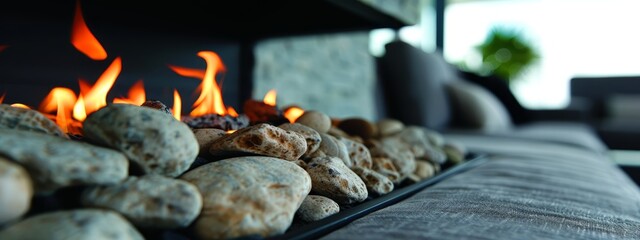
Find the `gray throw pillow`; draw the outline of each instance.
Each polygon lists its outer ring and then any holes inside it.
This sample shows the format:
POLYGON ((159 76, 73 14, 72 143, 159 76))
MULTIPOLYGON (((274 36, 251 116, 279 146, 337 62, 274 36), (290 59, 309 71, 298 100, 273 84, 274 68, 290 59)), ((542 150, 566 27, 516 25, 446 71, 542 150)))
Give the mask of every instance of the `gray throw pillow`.
POLYGON ((447 90, 450 97, 454 115, 458 116, 460 123, 467 127, 485 132, 497 132, 510 130, 512 126, 512 121, 507 110, 495 96, 487 90, 475 84, 461 80, 451 81, 446 83, 447 90))

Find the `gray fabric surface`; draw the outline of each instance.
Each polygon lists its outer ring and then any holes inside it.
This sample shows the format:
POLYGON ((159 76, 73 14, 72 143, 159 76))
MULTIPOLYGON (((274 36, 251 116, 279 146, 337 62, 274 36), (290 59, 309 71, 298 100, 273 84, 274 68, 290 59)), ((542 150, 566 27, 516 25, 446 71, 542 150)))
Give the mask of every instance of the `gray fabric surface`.
POLYGON ((387 105, 386 110, 389 117, 397 119, 407 124, 423 126, 435 129, 443 129, 448 125, 451 117, 449 102, 443 83, 452 79, 456 76, 456 70, 437 53, 428 53, 405 42, 399 41, 389 42, 385 47, 387 53, 378 59, 378 69, 387 105))
POLYGON ((532 141, 513 140, 490 138, 472 137, 457 136, 457 140, 467 143, 470 148, 485 149, 492 153, 487 163, 447 179, 401 202, 370 214, 324 237, 324 239, 640 239, 640 190, 621 170, 605 157, 583 148, 532 141))
MULTIPOLYGON (((443 132, 454 137, 470 138, 479 138, 483 147, 491 147, 491 145, 486 145, 486 138, 489 137, 493 141, 506 142, 507 144, 512 141, 539 142, 542 144, 551 145, 561 148, 567 146, 577 147, 601 154, 606 153, 609 149, 593 129, 584 124, 575 122, 560 122, 545 121, 535 123, 525 124, 514 127, 509 131, 498 131, 489 133, 474 129, 451 128, 443 132)), ((528 149, 524 146, 509 144, 515 147, 528 149)), ((495 150, 509 151, 509 148, 500 148, 495 150)))

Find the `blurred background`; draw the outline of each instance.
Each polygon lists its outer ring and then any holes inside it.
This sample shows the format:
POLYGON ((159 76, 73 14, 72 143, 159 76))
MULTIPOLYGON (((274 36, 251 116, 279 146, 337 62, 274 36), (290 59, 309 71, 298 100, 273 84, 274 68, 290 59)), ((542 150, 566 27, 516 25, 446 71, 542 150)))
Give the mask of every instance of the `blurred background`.
MULTIPOLYGON (((483 56, 478 47, 490 42, 494 30, 498 29, 508 36, 513 36, 537 53, 537 57, 510 80, 510 87, 522 105, 534 109, 551 109, 562 108, 569 104, 569 79, 578 76, 634 76, 640 74, 640 68, 636 62, 640 52, 640 35, 634 31, 636 23, 640 22, 640 15, 636 13, 640 6, 640 2, 632 0, 426 0, 421 3, 420 19, 418 24, 400 29, 399 38, 429 51, 441 49, 448 61, 461 67, 474 71, 487 73, 483 66, 483 56), (439 21, 438 14, 444 14, 439 21)), ((380 29, 371 32, 370 50, 372 54, 378 56, 384 53, 384 44, 394 38, 394 32, 387 29, 380 29)), ((502 56, 513 61, 516 55, 514 51, 510 56, 502 56)))

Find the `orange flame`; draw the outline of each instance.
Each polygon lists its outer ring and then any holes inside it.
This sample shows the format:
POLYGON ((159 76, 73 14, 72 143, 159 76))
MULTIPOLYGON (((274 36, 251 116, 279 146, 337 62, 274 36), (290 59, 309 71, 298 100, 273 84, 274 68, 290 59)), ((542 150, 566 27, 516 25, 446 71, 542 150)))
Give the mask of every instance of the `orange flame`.
POLYGON ((228 107, 227 109, 227 113, 231 116, 234 117, 238 117, 238 114, 236 110, 232 107, 228 107))
POLYGON ((210 114, 227 115, 227 110, 223 102, 220 87, 217 83, 216 78, 216 74, 226 70, 225 67, 220 58, 215 52, 209 51, 200 51, 197 55, 205 60, 207 67, 203 74, 201 70, 173 66, 169 66, 173 71, 182 76, 202 79, 201 83, 198 87, 200 94, 193 106, 193 110, 191 111, 190 115, 194 117, 210 114))
POLYGON ((270 106, 276 106, 276 99, 277 95, 276 90, 273 89, 269 91, 265 94, 263 101, 266 104, 270 106))
POLYGON ((71 119, 71 113, 73 106, 76 101, 76 96, 74 92, 70 89, 61 87, 57 87, 52 89, 48 95, 44 99, 39 108, 39 111, 47 113, 57 111, 55 118, 56 122, 61 128, 65 132, 75 132, 71 130, 73 126, 73 119, 71 119))
POLYGON ((79 0, 76 3, 75 15, 72 28, 71 41, 72 45, 78 50, 93 60, 103 60, 107 58, 107 54, 105 50, 100 43, 91 32, 87 26, 82 14, 81 5, 79 0))
POLYGON ((127 98, 116 98, 112 101, 115 103, 126 103, 136 105, 142 105, 146 100, 146 95, 144 87, 142 80, 139 80, 129 89, 127 98))
POLYGON ((177 90, 175 88, 174 90, 174 98, 173 109, 172 109, 174 117, 178 120, 181 120, 181 113, 182 103, 181 98, 177 90))
MULTIPOLYGON (((105 71, 99 78, 93 86, 89 89, 85 95, 81 95, 84 100, 84 109, 87 115, 96 111, 102 107, 107 105, 106 97, 108 93, 121 71, 122 65, 120 57, 117 57, 109 67, 105 71)), ((82 121, 85 119, 77 119, 82 121)))
POLYGON ((7 93, 3 93, 0 97, 0 104, 4 101, 6 94, 7 93))
POLYGON ((203 79, 205 75, 205 71, 198 69, 194 69, 190 68, 182 67, 177 66, 169 65, 170 70, 171 69, 178 74, 182 76, 200 79, 203 79))
POLYGON ((291 107, 286 110, 285 109, 284 116, 290 121, 288 122, 293 123, 305 112, 303 109, 296 107, 291 107))

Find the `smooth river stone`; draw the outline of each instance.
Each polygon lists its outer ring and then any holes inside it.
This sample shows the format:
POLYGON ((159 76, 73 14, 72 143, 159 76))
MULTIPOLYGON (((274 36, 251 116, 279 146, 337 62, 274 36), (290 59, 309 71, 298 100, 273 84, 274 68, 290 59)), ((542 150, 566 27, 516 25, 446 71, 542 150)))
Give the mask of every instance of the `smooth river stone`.
POLYGON ((199 148, 199 156, 206 156, 210 155, 209 150, 210 146, 217 140, 227 135, 226 131, 220 129, 212 128, 199 128, 197 129, 193 129, 194 134, 198 142, 199 148))
POLYGON ((124 218, 120 215, 114 212, 108 210, 90 209, 80 209, 78 210, 72 210, 51 212, 33 216, 0 231, 0 239, 36 239, 59 240, 77 239, 132 240, 144 239, 142 235, 124 218))
POLYGON ((12 107, 7 104, 0 104, 0 129, 14 129, 18 130, 38 132, 52 135, 67 138, 68 137, 59 127, 56 123, 49 119, 39 112, 35 110, 12 107))
POLYGON ((348 167, 354 166, 354 163, 349 156, 349 151, 346 145, 335 137, 327 134, 321 133, 320 135, 322 140, 318 149, 309 156, 309 158, 323 157, 326 156, 339 158, 348 167))
POLYGON ((373 193, 379 195, 383 195, 393 191, 394 187, 394 183, 389 179, 385 176, 375 171, 368 168, 355 167, 351 169, 362 179, 366 186, 369 194, 373 193))
POLYGON ((310 111, 305 111, 295 122, 305 125, 321 133, 327 133, 332 126, 330 117, 322 112, 312 110, 310 111))
POLYGON ((381 137, 391 136, 396 134, 402 131, 405 127, 404 123, 396 119, 381 119, 376 123, 378 128, 378 135, 381 137))
POLYGON ((120 184, 108 186, 98 186, 87 189, 82 195, 82 202, 84 206, 91 207, 105 208, 113 210, 123 215, 136 226, 150 228, 173 228, 186 227, 199 215, 202 205, 201 195, 195 186, 183 180, 169 178, 158 175, 147 175, 140 177, 131 176, 120 184))
POLYGON ((386 157, 372 157, 372 170, 373 170, 385 176, 390 180, 395 183, 395 182, 399 182, 400 176, 400 174, 393 163, 390 158, 386 157))
POLYGON ((368 196, 368 192, 365 184, 360 177, 345 165, 343 161, 335 157, 324 156, 326 157, 318 157, 314 158, 306 164, 305 168, 311 177, 313 191, 318 194, 329 198, 335 201, 339 204, 350 204, 364 201, 368 196))
POLYGON ((426 179, 431 177, 435 175, 436 171, 435 170, 434 165, 432 162, 421 160, 416 160, 416 168, 413 174, 414 174, 421 179, 426 179))
POLYGON ((163 175, 171 177, 177 177, 189 168, 199 153, 199 145, 191 129, 185 124, 177 120, 170 115, 151 108, 125 104, 110 104, 89 115, 83 125, 85 137, 98 143, 121 151, 132 161, 141 167, 146 173, 163 175))
POLYGON ((248 153, 278 158, 293 161, 297 160, 307 151, 307 142, 303 136, 293 131, 288 131, 266 123, 261 123, 249 127, 243 128, 233 133, 219 139, 212 144, 209 150, 212 155, 219 156, 231 155, 235 153, 248 153))
POLYGON ((329 198, 323 196, 317 195, 308 195, 304 200, 299 208, 296 213, 296 216, 300 219, 306 222, 312 222, 320 220, 337 213, 340 211, 339 205, 334 201, 329 198))
POLYGON ((193 224, 196 235, 203 239, 226 239, 254 235, 265 237, 284 233, 291 224, 295 213, 311 189, 311 180, 307 172, 293 162, 270 157, 254 156, 247 156, 227 159, 203 165, 184 174, 181 178, 196 185, 202 194, 203 198, 203 209, 200 215, 193 224))
POLYGON ((19 165, 14 163, 7 159, 0 156, 0 226, 6 223, 19 218, 29 210, 33 193, 33 187, 30 177, 25 169, 19 165))
POLYGON ((415 171, 416 166, 415 161, 415 157, 411 150, 410 152, 408 146, 397 138, 392 137, 390 138, 382 138, 380 146, 369 149, 373 157, 385 157, 391 160, 397 170, 399 174, 399 178, 393 182, 395 183, 399 183, 415 171))
POLYGON ((108 184, 118 183, 127 177, 129 162, 123 154, 117 151, 77 141, 69 140, 45 134, 18 130, 0 129, 0 154, 20 164, 26 168, 34 182, 36 193, 46 193, 64 187, 77 185, 108 184))
POLYGON ((372 158, 370 153, 368 149, 364 144, 345 138, 338 139, 346 146, 349 154, 350 162, 354 165, 350 168, 358 167, 367 168, 371 169, 372 165, 372 158))
POLYGON ((319 148, 320 144, 322 140, 320 134, 315 130, 311 128, 301 124, 297 123, 287 123, 277 126, 285 130, 292 131, 298 133, 304 137, 306 141, 307 145, 307 151, 302 155, 302 159, 308 157, 319 148))

